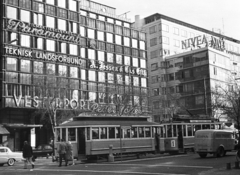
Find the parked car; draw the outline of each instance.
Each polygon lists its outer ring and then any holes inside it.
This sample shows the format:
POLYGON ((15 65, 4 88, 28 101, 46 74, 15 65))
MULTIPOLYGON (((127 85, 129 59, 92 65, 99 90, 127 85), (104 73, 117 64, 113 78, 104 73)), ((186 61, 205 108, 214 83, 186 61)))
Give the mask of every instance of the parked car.
POLYGON ((11 149, 10 149, 7 147, 0 147, 0 166, 3 166, 4 164, 8 164, 8 166, 12 166, 14 165, 16 161, 21 161, 23 160, 23 156, 22 152, 12 152, 11 149))
POLYGON ((52 145, 48 144, 42 144, 38 146, 37 145, 36 149, 33 149, 33 158, 36 159, 38 157, 44 157, 49 158, 49 155, 50 157, 53 153, 53 149, 52 145))

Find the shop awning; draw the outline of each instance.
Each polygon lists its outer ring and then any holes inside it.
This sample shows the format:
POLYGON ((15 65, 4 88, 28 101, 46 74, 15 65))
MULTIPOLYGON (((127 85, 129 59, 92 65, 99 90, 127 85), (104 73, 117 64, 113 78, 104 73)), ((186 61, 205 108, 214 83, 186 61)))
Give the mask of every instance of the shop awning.
POLYGON ((0 135, 3 135, 10 134, 8 130, 2 125, 0 125, 0 135))
POLYGON ((12 128, 29 128, 42 127, 43 125, 28 124, 24 124, 10 123, 7 123, 3 124, 4 126, 12 128))

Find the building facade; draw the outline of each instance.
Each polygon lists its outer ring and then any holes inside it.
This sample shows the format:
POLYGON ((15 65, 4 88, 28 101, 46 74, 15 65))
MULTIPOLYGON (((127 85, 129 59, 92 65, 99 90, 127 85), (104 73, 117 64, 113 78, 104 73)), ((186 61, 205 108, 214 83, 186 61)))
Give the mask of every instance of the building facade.
MULTIPOLYGON (((149 88, 152 92, 149 102, 153 107, 153 114, 156 122, 165 121, 169 121, 173 116, 173 107, 169 104, 169 100, 173 99, 172 94, 179 92, 179 81, 176 80, 178 75, 175 73, 184 67, 174 66, 174 61, 180 62, 179 65, 186 66, 188 61, 190 65, 194 59, 191 57, 183 60, 183 57, 176 60, 170 59, 172 61, 167 61, 167 57, 182 53, 202 48, 212 47, 217 51, 224 52, 225 57, 230 58, 231 63, 224 67, 237 76, 239 73, 240 47, 240 41, 230 37, 225 36, 222 32, 217 33, 167 16, 157 13, 142 19, 138 16, 135 17, 135 21, 133 25, 134 28, 147 32, 148 67, 149 81, 149 88)), ((194 114, 200 115, 204 115, 208 114, 204 108, 198 110, 186 104, 182 110, 188 109, 187 110, 194 114)), ((200 57, 208 58, 208 52, 200 54, 200 57)), ((195 81, 196 76, 191 77, 191 81, 195 81)), ((210 82, 206 78, 207 86, 210 82)), ((192 69, 196 69, 193 66, 192 69)))
POLYGON ((15 150, 21 150, 23 141, 26 140, 31 140, 32 146, 47 142, 50 136, 44 129, 39 118, 32 116, 32 112, 41 106, 48 105, 45 100, 46 96, 56 98, 54 103, 57 108, 72 110, 89 110, 93 113, 102 113, 105 115, 116 115, 120 111, 115 103, 121 101, 123 97, 128 97, 126 110, 122 111, 121 115, 130 115, 139 116, 144 115, 149 111, 148 106, 147 71, 146 34, 130 27, 131 25, 130 20, 117 16, 114 8, 96 2, 85 0, 78 1, 74 0, 3 0, 1 3, 1 32, 0 39, 1 43, 0 82, 1 89, 0 114, 0 122, 10 131, 10 135, 1 139, 0 143, 7 139, 9 143, 9 147, 15 150), (46 89, 39 89, 40 86, 46 89))

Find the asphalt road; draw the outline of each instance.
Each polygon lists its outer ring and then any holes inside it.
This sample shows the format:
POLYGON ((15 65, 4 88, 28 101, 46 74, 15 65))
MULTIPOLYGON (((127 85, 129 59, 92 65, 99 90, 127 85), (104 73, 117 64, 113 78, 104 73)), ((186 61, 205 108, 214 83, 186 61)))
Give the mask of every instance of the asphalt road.
MULTIPOLYGON (((47 159, 43 158, 36 161, 35 169, 31 172, 30 165, 28 170, 23 169, 23 163, 21 162, 15 164, 14 166, 10 167, 6 165, 0 168, 0 174, 9 175, 26 175, 30 174, 39 175, 45 175, 49 174, 54 175, 113 175, 154 175, 198 175, 213 174, 214 171, 226 167, 226 163, 235 163, 235 152, 232 152, 221 158, 214 158, 210 155, 206 158, 201 158, 196 154, 192 153, 172 156, 168 155, 149 155, 146 157, 143 156, 139 159, 129 160, 121 159, 123 160, 117 159, 112 163, 104 161, 96 163, 87 163, 77 162, 77 164, 73 166, 66 166, 58 167, 58 162, 52 162, 51 159, 47 159)), ((240 175, 240 169, 239 172, 240 175)))

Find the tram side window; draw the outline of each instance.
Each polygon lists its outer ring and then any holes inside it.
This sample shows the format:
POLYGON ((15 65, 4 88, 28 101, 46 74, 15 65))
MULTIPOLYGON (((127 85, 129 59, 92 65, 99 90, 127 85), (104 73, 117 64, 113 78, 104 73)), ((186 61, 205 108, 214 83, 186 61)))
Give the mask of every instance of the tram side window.
POLYGON ((120 138, 120 128, 118 127, 117 126, 115 130, 116 134, 116 138, 120 138))
POLYGON ((130 138, 130 129, 123 129, 124 137, 125 138, 130 138))
POLYGON ((65 141, 66 141, 66 128, 62 128, 62 140, 65 141))
POLYGON ((60 142, 60 128, 57 128, 56 133, 57 138, 57 142, 60 142))
POLYGON ((150 127, 145 127, 145 137, 151 137, 151 132, 150 127))
POLYGON ((131 131, 131 137, 133 138, 137 138, 137 127, 133 127, 131 131))
MULTIPOLYGON (((177 126, 175 125, 173 125, 173 137, 177 137, 177 126)), ((180 125, 180 127, 181 127, 181 126, 180 125)))
POLYGON ((166 137, 165 128, 166 127, 162 127, 160 128, 161 132, 160 130, 160 136, 161 138, 165 138, 166 137))
POLYGON ((107 139, 107 128, 103 127, 105 128, 100 128, 100 138, 103 139, 107 139))
POLYGON ((92 128, 92 139, 99 139, 99 128, 92 128))
POLYGON ((108 127, 109 133, 109 139, 114 139, 115 137, 115 128, 114 127, 110 127, 109 129, 108 127))
POLYGON ((186 137, 186 125, 183 125, 183 136, 186 137))
POLYGON ((69 128, 68 131, 68 140, 71 141, 76 141, 76 129, 74 128, 69 128))
POLYGON ((172 126, 171 125, 167 125, 167 137, 172 137, 172 126))
MULTIPOLYGON (((182 125, 177 125, 178 135, 179 137, 180 133, 181 132, 182 132, 182 136, 183 136, 182 125)), ((173 129, 174 129, 174 128, 173 127, 173 129)))
POLYGON ((215 129, 215 125, 213 124, 211 124, 211 128, 209 129, 215 129))
POLYGON ((193 132, 192 125, 187 125, 187 130, 188 136, 193 136, 193 132))
POLYGON ((144 137, 144 132, 143 127, 139 127, 138 129, 139 133, 139 138, 144 137))
POLYGON ((90 140, 90 127, 88 127, 87 130, 87 140, 90 140))

